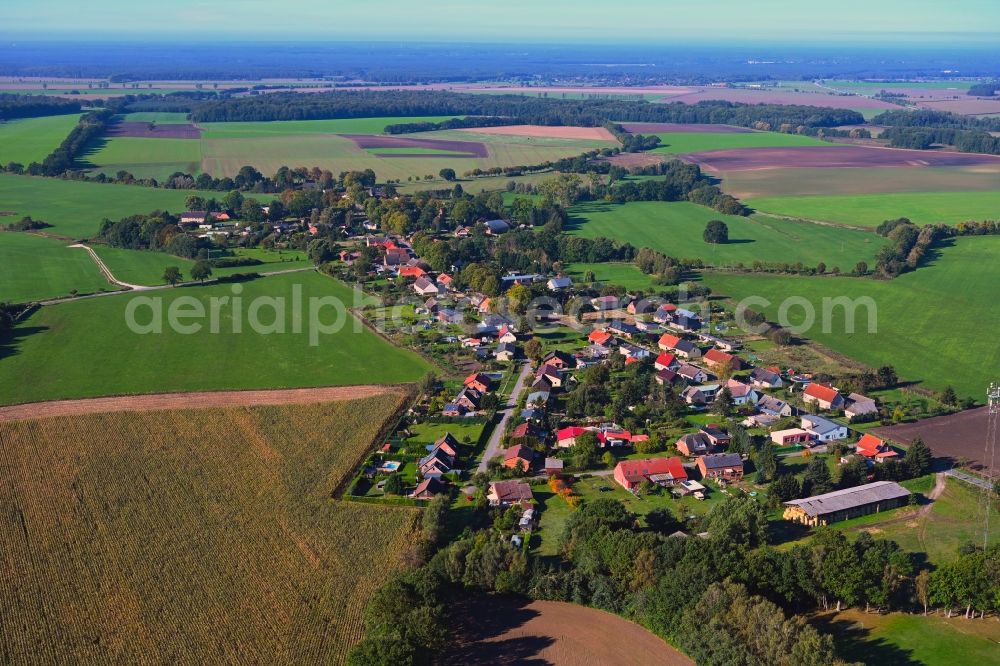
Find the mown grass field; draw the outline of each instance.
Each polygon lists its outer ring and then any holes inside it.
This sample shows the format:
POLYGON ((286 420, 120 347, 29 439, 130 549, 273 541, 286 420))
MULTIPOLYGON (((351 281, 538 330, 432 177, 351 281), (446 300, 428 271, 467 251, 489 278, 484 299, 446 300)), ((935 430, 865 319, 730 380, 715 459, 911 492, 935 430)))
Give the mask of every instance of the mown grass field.
MULTIPOLYGON (((1000 278, 1000 264, 995 260, 1000 251, 1000 237, 957 238, 954 246, 944 248, 932 263, 890 281, 853 278, 827 278, 757 275, 705 274, 704 281, 715 293, 741 299, 750 296, 763 296, 772 304, 762 308, 773 321, 782 300, 793 295, 811 303, 817 315, 816 324, 802 336, 816 341, 835 351, 875 367, 892 363, 902 379, 920 382, 923 387, 938 391, 951 384, 961 395, 972 396, 981 401, 984 391, 1000 364, 1000 348, 987 333, 1000 326, 1000 312, 996 305, 995 286, 1000 278), (822 299, 841 296, 853 298, 871 297, 877 308, 877 333, 868 333, 866 310, 859 307, 854 333, 845 332, 844 308, 835 308, 828 333, 821 329, 822 299)), ((803 309, 797 306, 790 309, 788 318, 793 325, 803 323, 803 309)))
POLYGON ((661 140, 661 145, 650 152, 670 154, 681 154, 724 149, 824 145, 830 145, 822 140, 807 136, 774 132, 717 133, 685 132, 655 133, 661 140))
POLYGON ((918 224, 943 223, 953 224, 971 220, 994 220, 1000 218, 1000 191, 977 191, 973 192, 911 192, 828 196, 776 197, 752 198, 744 202, 756 210, 780 215, 833 222, 858 226, 875 227, 885 220, 906 217, 918 224))
POLYGON ((202 156, 201 143, 198 139, 115 137, 99 141, 84 152, 79 159, 80 163, 89 167, 92 172, 102 172, 112 177, 120 170, 127 171, 138 178, 148 178, 164 179, 177 171, 194 174, 200 173, 202 156))
POLYGON ((125 185, 92 183, 6 174, 0 174, 0 212, 11 213, 4 221, 28 215, 53 225, 45 232, 75 238, 89 238, 96 235, 104 218, 117 219, 137 213, 148 213, 157 209, 178 213, 183 212, 185 199, 194 194, 213 198, 219 193, 188 190, 172 190, 125 185))
POLYGON ((88 253, 83 248, 70 248, 65 241, 19 232, 1 232, 0 237, 0 302, 12 302, 19 303, 69 295, 74 288, 78 293, 89 293, 117 289, 104 278, 88 253))
MULTIPOLYGON (((0 404, 104 395, 256 388, 280 388, 381 383, 385 384, 417 381, 431 367, 415 353, 392 346, 347 315, 328 306, 318 313, 323 324, 344 323, 337 333, 317 336, 318 346, 310 346, 309 298, 332 296, 349 308, 355 306, 355 292, 342 283, 311 271, 262 278, 241 284, 212 284, 96 298, 43 307, 15 328, 13 340, 0 348, 0 404), (162 299, 163 333, 136 334, 126 324, 126 307, 135 298, 162 299), (262 334, 252 330, 248 313, 256 297, 284 298, 285 333, 262 334), (181 320, 181 324, 202 323, 201 331, 184 334, 169 326, 168 309, 180 297, 191 297, 202 304, 206 318, 181 320), (220 306, 218 332, 212 334, 209 321, 210 297, 241 297, 241 332, 234 332, 233 302, 220 306), (293 332, 293 285, 302 285, 302 332, 293 332)), ((153 318, 151 307, 143 306, 135 314, 136 321, 147 325, 153 318)), ((258 320, 265 325, 275 320, 271 307, 263 307, 258 320)), ((365 302, 363 295, 357 295, 357 303, 365 302)))
POLYGON ((0 164, 6 165, 11 162, 18 162, 25 166, 33 162, 42 162, 67 136, 77 123, 80 114, 67 114, 34 118, 16 119, 0 123, 0 164))
MULTIPOLYGON (((159 252, 139 251, 95 245, 94 249, 118 280, 126 283, 152 286, 166 284, 162 278, 166 266, 176 266, 180 269, 185 280, 191 280, 190 273, 194 261, 159 252)), ((235 255, 241 257, 252 257, 265 263, 259 265, 222 268, 213 268, 213 277, 227 276, 239 273, 256 272, 260 273, 302 268, 306 268, 312 265, 303 252, 295 250, 269 251, 258 248, 235 250, 235 255)))
POLYGON ((864 612, 858 609, 851 609, 838 613, 817 614, 811 621, 822 631, 833 634, 837 647, 838 656, 850 662, 876 663, 888 666, 963 664, 987 664, 996 662, 997 646, 1000 641, 1000 624, 990 619, 968 621, 960 617, 945 618, 944 616, 895 613, 883 615, 864 612))
POLYGON ((860 260, 870 261, 885 240, 868 232, 754 216, 748 218, 724 215, 706 207, 686 202, 635 202, 624 204, 597 202, 577 205, 571 209, 567 231, 591 238, 602 236, 630 243, 638 248, 647 246, 678 258, 700 258, 710 265, 721 266, 739 263, 750 264, 755 260, 786 263, 801 262, 809 267, 824 261, 830 269, 836 265, 847 271, 860 260), (721 219, 728 225, 730 242, 723 245, 707 244, 702 237, 707 221, 721 219))
POLYGON ((575 283, 583 283, 585 275, 589 272, 593 272, 595 278, 598 283, 616 285, 621 286, 630 291, 655 289, 652 276, 643 273, 632 263, 573 263, 566 266, 565 273, 573 279, 575 283))
POLYGON ((186 113, 164 112, 135 112, 126 114, 122 119, 126 122, 154 122, 158 124, 186 124, 190 123, 186 113))
POLYGON ((361 637, 363 609, 372 591, 400 565, 399 555, 414 538, 419 512, 411 508, 359 504, 331 499, 331 493, 370 446, 380 427, 402 402, 402 394, 390 393, 361 400, 309 405, 116 413, 0 423, 0 509, 4 518, 4 563, 13 574, 0 581, 0 612, 5 617, 0 649, 9 663, 343 663, 348 650, 361 637))

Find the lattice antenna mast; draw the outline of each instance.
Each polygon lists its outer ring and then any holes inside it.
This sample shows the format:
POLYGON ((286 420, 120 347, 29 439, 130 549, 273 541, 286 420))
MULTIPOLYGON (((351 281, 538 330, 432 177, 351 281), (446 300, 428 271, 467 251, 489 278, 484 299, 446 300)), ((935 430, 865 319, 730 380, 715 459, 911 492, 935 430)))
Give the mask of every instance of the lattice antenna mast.
POLYGON ((984 550, 989 546, 990 532, 990 519, 993 501, 995 483, 997 482, 996 453, 996 443, 1000 426, 1000 385, 994 382, 989 385, 987 393, 987 429, 983 461, 985 468, 986 482, 982 490, 982 502, 984 538, 984 550))

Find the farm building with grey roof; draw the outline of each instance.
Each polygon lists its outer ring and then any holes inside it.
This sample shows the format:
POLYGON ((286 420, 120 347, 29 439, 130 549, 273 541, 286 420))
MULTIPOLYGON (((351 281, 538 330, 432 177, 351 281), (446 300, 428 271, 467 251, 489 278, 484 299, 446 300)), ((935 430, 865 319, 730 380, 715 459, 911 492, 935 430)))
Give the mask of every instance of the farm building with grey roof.
POLYGON ((835 491, 811 497, 785 502, 784 518, 813 526, 826 524, 899 507, 908 503, 911 492, 896 483, 885 480, 854 487, 835 491))

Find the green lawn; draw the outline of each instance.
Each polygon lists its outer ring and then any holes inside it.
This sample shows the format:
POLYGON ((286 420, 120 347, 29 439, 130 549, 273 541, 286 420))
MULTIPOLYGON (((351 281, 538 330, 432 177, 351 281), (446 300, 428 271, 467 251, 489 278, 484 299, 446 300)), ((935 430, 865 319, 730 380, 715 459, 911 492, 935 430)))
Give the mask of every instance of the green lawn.
POLYGON ((994 220, 1000 218, 1000 191, 979 191, 975 192, 910 192, 825 196, 804 196, 752 198, 745 201, 748 206, 760 211, 779 215, 827 221, 858 226, 874 227, 886 220, 906 217, 918 224, 943 223, 953 224, 971 220, 994 220))
POLYGON ((479 423, 438 423, 424 422, 408 426, 411 436, 407 439, 407 443, 431 444, 446 433, 450 433, 462 444, 468 438, 470 447, 477 444, 485 424, 479 423))
MULTIPOLYGON (((1000 279, 1000 236, 958 238, 954 246, 941 249, 941 256, 931 264, 890 281, 853 278, 814 278, 789 276, 706 274, 703 281, 716 293, 738 299, 754 296, 766 297, 771 305, 762 308, 773 321, 783 300, 792 296, 806 298, 817 314, 816 323, 803 336, 874 367, 892 363, 900 377, 938 391, 950 384, 961 394, 979 399, 1000 365, 1000 348, 987 332, 1000 326, 1000 310, 993 290, 1000 279), (859 298, 870 297, 877 308, 877 330, 870 334, 865 308, 858 308, 854 333, 846 332, 844 308, 835 308, 827 333, 822 330, 822 299, 842 297, 859 298)), ((789 309, 789 324, 801 324, 804 318, 802 306, 789 309)))
MULTIPOLYGON (((0 404, 106 395, 160 392, 413 382, 429 369, 428 363, 411 351, 396 348, 329 304, 317 313, 323 324, 344 323, 338 333, 317 335, 318 346, 310 346, 310 298, 332 296, 349 308, 357 305, 354 292, 344 284, 312 271, 264 278, 241 284, 216 284, 96 298, 43 307, 15 329, 13 342, 0 349, 0 404), (212 333, 208 319, 182 320, 182 324, 203 323, 201 331, 183 335, 169 326, 169 308, 182 297, 192 297, 209 313, 211 297, 242 297, 242 332, 234 332, 233 302, 221 306, 217 333, 212 333), (283 297, 285 301, 285 333, 260 334, 252 329, 249 313, 256 297, 283 297), (134 333, 125 322, 128 303, 140 298, 162 303, 163 333, 134 333), (293 285, 301 285, 303 321, 300 332, 294 332, 293 285)), ((264 303, 257 320, 265 325, 275 319, 272 307, 264 303)), ((146 324, 152 319, 151 308, 143 305, 136 311, 135 320, 146 324)))
POLYGON ((79 114, 60 115, 12 120, 0 123, 0 163, 5 165, 10 162, 18 162, 25 166, 33 162, 42 162, 67 136, 76 125, 80 116, 79 114))
POLYGON ((102 275, 87 251, 82 248, 69 248, 67 242, 26 233, 4 232, 0 234, 0 302, 10 301, 18 303, 67 296, 74 288, 79 294, 116 289, 102 275))
POLYGON ((728 216, 706 207, 686 202, 635 202, 624 204, 595 202, 576 205, 571 209, 566 231, 591 238, 602 236, 630 243, 638 248, 647 246, 678 258, 700 258, 710 265, 726 266, 738 263, 750 264, 755 260, 788 263, 801 262, 810 267, 822 262, 848 270, 860 260, 870 261, 885 240, 868 232, 756 216, 750 217, 728 216), (707 221, 721 219, 728 225, 730 242, 723 245, 707 244, 702 237, 707 221))
POLYGON ((630 291, 643 290, 649 290, 655 288, 652 276, 643 273, 632 263, 573 263, 566 266, 565 271, 577 284, 584 282, 584 277, 588 271, 593 272, 596 279, 599 283, 606 284, 619 285, 630 291))
MULTIPOLYGON (((159 252, 131 250, 95 245, 94 249, 117 279, 130 284, 147 285, 160 285, 165 283, 162 277, 166 266, 177 266, 182 272, 184 279, 190 279, 190 272, 194 261, 159 252)), ((257 248, 235 250, 236 256, 247 256, 262 260, 264 264, 253 266, 245 266, 213 269, 213 278, 241 273, 256 272, 260 273, 299 268, 305 268, 312 265, 302 252, 294 250, 270 251, 257 248)))
POLYGON ((958 617, 946 618, 942 615, 929 615, 894 613, 886 614, 864 613, 862 609, 850 609, 839 613, 818 614, 811 620, 820 630, 833 635, 836 643, 838 656, 848 661, 889 666, 911 666, 915 664, 934 666, 996 663, 1000 638, 1000 624, 993 619, 969 620, 958 617))
POLYGON ((26 214, 53 225, 47 232, 78 238, 88 238, 96 235, 104 218, 117 219, 139 213, 148 213, 157 209, 178 213, 185 210, 184 203, 187 197, 193 195, 216 197, 220 193, 189 190, 172 190, 126 185, 105 184, 6 174, 0 174, 0 211, 12 213, 15 220, 26 214))
POLYGON ((98 145, 87 150, 80 157, 80 162, 88 166, 94 172, 101 172, 113 176, 120 170, 128 171, 138 178, 155 178, 162 181, 177 171, 193 174, 199 173, 202 159, 201 141, 197 139, 126 137, 111 137, 100 141, 98 145))
POLYGON ((797 146, 830 145, 827 142, 808 136, 775 132, 718 133, 689 132, 655 133, 661 140, 661 145, 650 152, 657 153, 680 154, 727 149, 797 146))

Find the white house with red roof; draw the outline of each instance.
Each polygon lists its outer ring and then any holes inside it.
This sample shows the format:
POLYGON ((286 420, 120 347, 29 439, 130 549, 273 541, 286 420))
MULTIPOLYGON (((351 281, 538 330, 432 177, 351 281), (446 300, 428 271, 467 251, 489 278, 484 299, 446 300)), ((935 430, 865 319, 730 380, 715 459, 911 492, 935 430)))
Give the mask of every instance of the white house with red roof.
POLYGON ((803 393, 803 401, 808 404, 817 404, 822 410, 838 410, 843 408, 844 404, 844 399, 841 395, 838 390, 830 386, 814 382, 808 385, 803 393))
POLYGON ((732 370, 737 371, 742 369, 742 363, 739 357, 718 349, 713 348, 704 353, 703 359, 710 367, 719 368, 728 365, 732 370))
POLYGON ((892 448, 888 443, 872 434, 866 432, 856 445, 856 453, 865 458, 879 462, 883 462, 887 459, 898 457, 899 453, 892 448))
POLYGON ((633 460, 624 460, 618 463, 614 470, 614 480, 627 490, 634 491, 644 480, 663 486, 673 486, 687 480, 687 474, 680 458, 676 457, 633 460))
POLYGON ((654 363, 655 370, 665 370, 670 368, 675 362, 676 358, 674 354, 666 352, 661 352, 657 357, 654 363))

